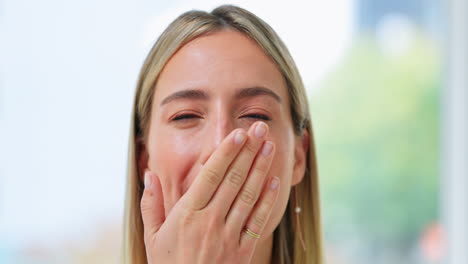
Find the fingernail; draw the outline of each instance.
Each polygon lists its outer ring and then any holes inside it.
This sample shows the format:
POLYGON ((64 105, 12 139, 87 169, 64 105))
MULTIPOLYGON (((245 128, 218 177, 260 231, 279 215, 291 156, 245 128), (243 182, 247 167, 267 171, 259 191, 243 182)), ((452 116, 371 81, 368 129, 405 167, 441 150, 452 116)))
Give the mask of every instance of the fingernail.
POLYGON ((243 143, 246 137, 244 131, 241 130, 237 132, 234 138, 234 140, 235 144, 239 144, 243 143))
POLYGON ((255 136, 259 138, 261 138, 265 135, 267 130, 266 125, 267 124, 262 123, 258 123, 255 129, 255 136))
POLYGON ((266 141, 263 146, 262 150, 262 154, 265 156, 267 156, 272 152, 273 146, 272 142, 268 141, 266 141))
POLYGON ((146 171, 144 177, 145 190, 146 189, 152 188, 151 187, 151 179, 150 172, 148 171, 146 171))
POLYGON ((271 182, 270 187, 270 189, 275 190, 278 188, 279 184, 279 179, 276 177, 274 177, 271 182))

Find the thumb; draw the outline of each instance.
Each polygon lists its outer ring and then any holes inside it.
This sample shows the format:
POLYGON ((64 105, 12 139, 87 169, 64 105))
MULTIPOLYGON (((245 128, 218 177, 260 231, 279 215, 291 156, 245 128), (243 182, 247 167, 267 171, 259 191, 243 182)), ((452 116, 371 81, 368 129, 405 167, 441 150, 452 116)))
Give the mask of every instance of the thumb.
POLYGON ((158 177, 152 173, 147 169, 145 172, 145 180, 144 178, 145 187, 141 201, 141 210, 145 236, 151 237, 158 232, 165 219, 165 215, 163 195, 160 181, 158 177))

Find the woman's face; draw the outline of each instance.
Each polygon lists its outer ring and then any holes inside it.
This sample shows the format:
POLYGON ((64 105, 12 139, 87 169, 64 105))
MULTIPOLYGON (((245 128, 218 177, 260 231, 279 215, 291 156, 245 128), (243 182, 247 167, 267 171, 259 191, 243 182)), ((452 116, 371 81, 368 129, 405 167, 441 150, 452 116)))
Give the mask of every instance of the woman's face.
POLYGON ((188 189, 201 168, 217 146, 233 129, 242 128, 246 130, 257 121, 263 121, 270 127, 267 139, 275 143, 276 151, 268 177, 278 176, 281 180, 279 197, 265 230, 266 234, 270 234, 280 221, 287 203, 291 186, 299 182, 304 174, 308 137, 297 137, 293 132, 288 93, 285 82, 278 68, 256 43, 240 32, 228 30, 224 30, 196 38, 184 46, 170 59, 161 73, 157 82, 153 100, 148 140, 145 150, 146 154, 141 156, 140 163, 143 169, 147 167, 160 178, 163 193, 166 217, 175 204, 188 189))

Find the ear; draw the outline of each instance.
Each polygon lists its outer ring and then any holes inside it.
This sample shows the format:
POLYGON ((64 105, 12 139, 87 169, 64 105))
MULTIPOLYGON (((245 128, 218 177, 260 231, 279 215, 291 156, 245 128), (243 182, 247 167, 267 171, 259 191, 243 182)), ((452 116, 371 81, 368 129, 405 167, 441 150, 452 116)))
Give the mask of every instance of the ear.
POLYGON ((139 177, 142 182, 144 181, 144 174, 145 170, 148 166, 149 154, 148 154, 146 146, 143 139, 138 137, 135 141, 136 147, 136 156, 138 169, 139 177))
POLYGON ((307 166, 307 156, 309 145, 309 134, 307 129, 303 129, 302 136, 296 136, 295 139, 294 161, 293 174, 291 185, 293 186, 301 182, 304 176, 307 166))

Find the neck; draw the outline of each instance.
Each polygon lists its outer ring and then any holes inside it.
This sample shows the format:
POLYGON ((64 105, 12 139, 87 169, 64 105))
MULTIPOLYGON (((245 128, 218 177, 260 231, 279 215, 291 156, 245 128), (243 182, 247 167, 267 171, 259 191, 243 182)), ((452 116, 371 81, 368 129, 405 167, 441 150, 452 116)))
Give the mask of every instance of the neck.
POLYGON ((273 233, 271 233, 271 235, 265 239, 263 240, 259 240, 257 243, 253 256, 252 255, 251 263, 260 264, 270 264, 272 260, 273 235, 273 233))

